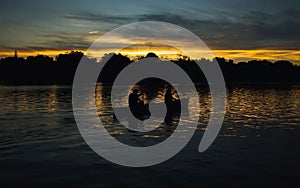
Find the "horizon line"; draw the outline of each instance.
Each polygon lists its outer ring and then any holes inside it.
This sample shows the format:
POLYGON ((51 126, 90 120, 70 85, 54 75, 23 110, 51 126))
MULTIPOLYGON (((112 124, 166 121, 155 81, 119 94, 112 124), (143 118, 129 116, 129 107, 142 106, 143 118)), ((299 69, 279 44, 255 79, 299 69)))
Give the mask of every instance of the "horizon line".
MULTIPOLYGON (((248 62, 252 60, 266 60, 272 62, 282 60, 286 60, 296 65, 300 65, 300 50, 296 50, 286 49, 283 50, 279 49, 227 49, 222 50, 218 49, 216 50, 211 50, 213 55, 216 57, 224 58, 228 60, 232 60, 235 62, 248 62)), ((72 49, 58 50, 54 50, 24 51, 26 50, 20 51, 22 50, 10 50, 0 52, 0 58, 13 57, 15 56, 15 51, 17 51, 18 56, 23 58, 31 56, 44 55, 54 58, 60 54, 65 54, 78 51, 83 53, 83 54, 88 56, 85 49, 72 49)), ((119 53, 130 58, 132 61, 140 57, 144 57, 151 52, 155 53, 158 57, 166 59, 174 60, 179 59, 184 56, 183 54, 178 51, 168 51, 150 50, 143 49, 145 50, 138 50, 133 52, 128 51, 121 52, 123 51, 113 52, 101 52, 102 55, 99 57, 103 57, 105 53, 106 54, 112 53, 119 54, 119 53)))

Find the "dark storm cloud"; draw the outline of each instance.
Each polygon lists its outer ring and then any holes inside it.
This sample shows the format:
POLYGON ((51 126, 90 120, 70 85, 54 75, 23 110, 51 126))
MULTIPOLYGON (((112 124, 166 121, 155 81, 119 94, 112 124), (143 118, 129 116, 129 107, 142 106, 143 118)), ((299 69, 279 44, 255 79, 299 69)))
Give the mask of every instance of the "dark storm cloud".
POLYGON ((93 1, 67 1, 63 0, 59 1, 13 1, 3 1, 0 8, 0 22, 1 26, 0 45, 1 48, 36 48, 63 49, 79 47, 86 48, 92 43, 84 38, 90 37, 89 32, 95 31, 99 31, 99 35, 110 30, 122 25, 138 21, 164 21, 179 25, 188 29, 200 37, 213 49, 257 49, 261 48, 276 49, 300 49, 300 1, 284 0, 260 0, 244 1, 240 0, 224 1, 220 0, 200 1, 193 0, 177 1, 93 1))
POLYGON ((82 13, 78 14, 71 14, 65 15, 62 17, 69 19, 85 21, 101 22, 116 23, 116 24, 121 23, 127 22, 131 20, 132 20, 132 18, 124 16, 113 16, 97 14, 89 13, 82 13))
POLYGON ((93 36, 89 34, 83 35, 84 34, 79 35, 69 34, 71 33, 66 33, 60 32, 62 33, 45 33, 37 34, 36 36, 36 40, 29 42, 31 43, 26 43, 25 45, 16 47, 15 46, 5 45, 1 45, 0 43, 0 49, 1 47, 4 51, 11 50, 26 51, 30 51, 34 50, 36 51, 53 50, 84 50, 88 48, 92 43, 91 42, 86 40, 87 36, 93 36))
POLYGON ((211 47, 218 49, 255 49, 259 48, 276 49, 300 49, 300 15, 300 10, 293 8, 279 9, 279 11, 266 11, 255 9, 246 9, 242 11, 239 10, 244 8, 237 3, 233 5, 240 8, 235 11, 223 9, 209 9, 211 10, 193 8, 188 10, 175 8, 164 13, 164 9, 156 9, 150 13, 131 15, 126 14, 117 16, 110 16, 102 14, 82 13, 78 14, 66 15, 63 18, 97 22, 104 22, 117 25, 138 21, 160 21, 169 22, 189 29, 200 37, 211 47))
POLYGON ((65 50, 67 49, 71 50, 86 49, 91 45, 91 42, 87 41, 85 35, 76 35, 65 33, 61 33, 55 34, 48 33, 44 34, 41 34, 40 37, 46 39, 44 40, 39 40, 36 42, 34 42, 27 48, 37 50, 42 49, 45 47, 47 47, 51 49, 61 50, 65 50))
POLYGON ((222 15, 223 19, 204 20, 188 17, 179 14, 150 14, 140 15, 140 21, 155 20, 163 21, 173 23, 189 29, 200 37, 211 46, 220 49, 245 49, 266 48, 273 49, 271 48, 282 49, 300 49, 300 17, 297 10, 289 9, 291 10, 284 10, 283 12, 275 14, 256 11, 249 11, 245 12, 241 15, 233 15, 233 13, 225 12, 220 13, 217 15, 222 15))

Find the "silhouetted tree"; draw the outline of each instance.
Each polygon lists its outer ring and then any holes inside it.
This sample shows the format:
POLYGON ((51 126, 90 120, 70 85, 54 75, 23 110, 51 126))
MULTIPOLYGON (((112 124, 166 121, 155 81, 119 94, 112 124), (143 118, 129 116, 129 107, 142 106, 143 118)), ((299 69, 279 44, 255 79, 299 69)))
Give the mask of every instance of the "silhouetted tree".
POLYGON ((158 57, 155 53, 151 52, 149 52, 146 56, 146 58, 151 57, 158 57))
MULTIPOLYGON (((58 55, 55 60, 51 57, 43 55, 29 56, 25 59, 21 58, 16 55, 12 57, 5 57, 0 60, 0 83, 5 84, 68 84, 72 83, 78 64, 83 57, 86 59, 85 63, 96 63, 96 59, 90 59, 81 52, 73 51, 72 52, 58 55)), ((219 64, 223 72, 224 77, 227 84, 242 83, 276 83, 280 82, 285 83, 300 83, 300 67, 292 64, 291 62, 284 60, 280 60, 273 63, 266 60, 254 60, 247 62, 240 62, 236 64, 231 60, 227 60, 224 58, 216 57, 215 59, 219 64)), ((103 63, 108 60, 99 76, 98 81, 105 83, 113 83, 119 73, 132 62, 129 58, 120 54, 106 54, 99 63, 103 63)), ((206 83, 206 79, 200 68, 197 65, 195 61, 187 57, 171 61, 182 68, 191 78, 195 82, 206 83)), ((215 63, 205 59, 199 59, 200 63, 215 63)), ((146 55, 146 57, 158 57, 155 53, 151 52, 146 55)))

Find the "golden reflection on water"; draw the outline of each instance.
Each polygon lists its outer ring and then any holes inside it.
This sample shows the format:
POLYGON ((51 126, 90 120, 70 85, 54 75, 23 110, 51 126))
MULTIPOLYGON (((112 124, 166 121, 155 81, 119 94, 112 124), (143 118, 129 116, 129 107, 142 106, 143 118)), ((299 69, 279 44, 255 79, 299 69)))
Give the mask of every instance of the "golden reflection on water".
MULTIPOLYGON (((237 87, 228 90, 227 106, 227 110, 223 128, 224 133, 219 136, 228 137, 234 137, 247 138, 247 136, 239 133, 242 128, 257 130, 256 136, 261 136, 259 131, 267 128, 278 127, 288 129, 293 129, 290 127, 299 125, 300 119, 299 115, 300 97, 299 87, 279 88, 245 88, 237 87)), ((189 95, 189 92, 185 93, 185 97, 189 97, 193 100, 189 101, 198 100, 200 101, 199 123, 197 131, 205 131, 211 109, 211 97, 207 88, 199 88, 199 99, 189 95)), ((102 99, 97 102, 98 111, 103 115, 111 113, 112 109, 109 106, 110 97, 105 95, 103 97, 102 92, 106 88, 100 85, 98 89, 99 93, 97 99, 102 99)), ((158 98, 163 99, 164 90, 160 90, 157 95, 158 98)), ((156 138, 159 136, 155 135, 150 138, 156 138)), ((119 104, 125 106, 129 104, 119 104)), ((190 112, 194 109, 189 108, 190 112)), ((161 127, 159 130, 164 131, 161 127)), ((106 118, 108 122, 110 121, 106 118)))
POLYGON ((54 111, 56 110, 57 100, 57 95, 56 90, 57 92, 57 86, 55 85, 51 87, 49 95, 48 106, 48 111, 54 111))
MULTIPOLYGON (((222 130, 219 136, 228 137, 235 137, 246 138, 248 134, 242 134, 240 130, 251 130, 255 136, 260 136, 264 129, 276 127, 291 130, 300 125, 300 87, 296 86, 281 88, 255 88, 237 87, 228 89, 227 98, 227 110, 222 130)), ((64 86, 0 86, 0 114, 23 113, 21 114, 42 112, 49 113, 62 113, 61 111, 72 111, 71 98, 71 88, 66 89, 64 86)), ((110 88, 104 85, 98 84, 95 91, 95 98, 98 115, 102 121, 107 127, 112 135, 123 135, 128 133, 113 117, 113 112, 110 103, 110 88)), ((200 105, 200 112, 195 112, 195 109, 189 108, 191 113, 199 113, 199 122, 197 130, 202 132, 206 130, 207 123, 211 109, 211 99, 207 88, 198 86, 198 92, 199 97, 190 96, 189 90, 184 93, 185 97, 189 97, 191 102, 199 99, 200 105)), ((147 138, 155 139, 166 136, 165 135, 154 134, 144 134, 139 136, 147 138)), ((157 97, 163 101, 164 89, 157 91, 157 97)), ((158 127, 157 132, 168 132, 172 131, 165 127, 158 127)), ((128 103, 120 103, 119 106, 128 106, 128 103)), ((174 118, 178 122, 178 117, 174 118)))
POLYGON ((56 111, 58 102, 57 95, 57 85, 51 86, 0 86, 0 103, 3 105, 0 109, 0 113, 19 113, 40 112, 40 111, 47 112, 56 111))

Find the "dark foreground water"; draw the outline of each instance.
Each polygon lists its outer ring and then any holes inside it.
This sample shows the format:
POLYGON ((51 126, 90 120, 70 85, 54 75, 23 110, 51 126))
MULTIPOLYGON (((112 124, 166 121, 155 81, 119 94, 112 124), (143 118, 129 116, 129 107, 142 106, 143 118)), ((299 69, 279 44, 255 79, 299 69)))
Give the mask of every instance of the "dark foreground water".
MULTIPOLYGON (((245 87, 235 87, 228 90, 227 112, 221 132, 211 147, 203 153, 198 153, 198 147, 209 113, 210 102, 208 92, 204 90, 199 92, 201 108, 199 126, 197 131, 188 145, 178 154, 169 160, 161 164, 144 168, 131 168, 112 164, 96 154, 83 140, 77 128, 73 115, 71 100, 71 87, 67 86, 0 86, 0 187, 141 187, 274 187, 297 186, 300 175, 300 86, 263 88, 245 87)), ((112 116, 109 110, 105 111, 106 105, 102 103, 98 105, 103 121, 109 122, 112 116)), ((160 138, 159 135, 144 137, 139 141, 140 134, 135 134, 136 138, 132 138, 131 142, 152 142, 160 138)), ((105 99, 105 87, 99 86, 100 98, 105 99)), ((125 135, 126 131, 119 130, 114 136, 125 135)))

